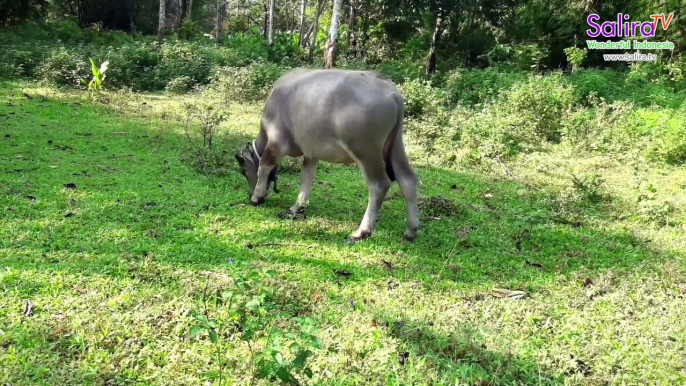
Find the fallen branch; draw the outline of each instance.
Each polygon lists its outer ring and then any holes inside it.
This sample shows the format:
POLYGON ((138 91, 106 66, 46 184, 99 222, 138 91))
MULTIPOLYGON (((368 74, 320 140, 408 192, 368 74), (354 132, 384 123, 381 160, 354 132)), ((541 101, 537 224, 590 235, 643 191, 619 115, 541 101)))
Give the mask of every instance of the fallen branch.
POLYGON ((313 248, 317 246, 315 245, 302 244, 286 243, 263 243, 255 244, 249 243, 245 246, 249 249, 252 249, 257 247, 270 246, 294 247, 300 247, 313 248))
POLYGON ((505 174, 509 176, 514 178, 516 177, 512 171, 501 161, 500 157, 496 155, 495 158, 496 161, 503 167, 505 174))

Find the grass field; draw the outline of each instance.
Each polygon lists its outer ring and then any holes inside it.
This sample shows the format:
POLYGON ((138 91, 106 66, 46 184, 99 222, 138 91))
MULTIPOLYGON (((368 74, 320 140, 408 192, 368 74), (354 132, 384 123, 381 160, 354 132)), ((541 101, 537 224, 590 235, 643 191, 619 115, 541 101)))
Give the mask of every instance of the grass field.
MULTIPOLYGON (((265 208, 247 205, 247 183, 235 169, 222 176, 200 174, 181 161, 185 146, 182 104, 203 99, 192 95, 107 94, 107 100, 89 102, 87 94, 62 92, 25 83, 3 83, 0 96, 0 385, 195 385, 272 384, 268 374, 290 362, 294 383, 328 385, 674 385, 686 383, 686 242, 685 233, 686 171, 683 167, 646 167, 639 176, 643 186, 650 185, 649 206, 639 206, 634 170, 622 160, 577 154, 558 148, 488 168, 445 168, 429 161, 406 139, 421 181, 422 228, 416 243, 402 242, 405 220, 404 202, 396 184, 392 187, 373 237, 350 247, 344 240, 362 218, 368 193, 358 168, 320 164, 305 220, 281 220, 276 212, 291 205, 298 194, 299 168, 292 162, 284 164, 279 194, 270 193, 265 208), (198 313, 217 321, 216 336, 195 329, 198 313), (302 346, 313 352, 302 367, 292 364, 302 346), (500 297, 495 289, 524 291, 525 297, 500 297), (252 276, 258 280, 236 285, 252 276)), ((226 159, 257 133, 262 104, 227 105, 226 159)))

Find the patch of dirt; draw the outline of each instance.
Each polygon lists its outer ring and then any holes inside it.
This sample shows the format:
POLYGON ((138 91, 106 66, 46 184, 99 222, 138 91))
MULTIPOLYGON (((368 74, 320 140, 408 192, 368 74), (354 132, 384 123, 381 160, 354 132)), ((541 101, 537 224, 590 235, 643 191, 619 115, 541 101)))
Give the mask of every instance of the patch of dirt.
POLYGON ((453 217, 460 217, 464 213, 464 209, 461 205, 457 204, 450 200, 440 196, 434 196, 428 199, 424 198, 419 201, 419 210, 425 215, 432 218, 439 218, 444 216, 453 217))

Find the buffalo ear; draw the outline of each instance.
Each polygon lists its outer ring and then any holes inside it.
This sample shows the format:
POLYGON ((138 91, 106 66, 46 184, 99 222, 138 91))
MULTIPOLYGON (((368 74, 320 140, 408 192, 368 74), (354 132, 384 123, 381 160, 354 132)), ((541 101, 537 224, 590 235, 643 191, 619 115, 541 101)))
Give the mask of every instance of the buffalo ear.
POLYGON ((235 157, 240 166, 243 166, 245 162, 245 158, 240 155, 236 154, 235 153, 235 157))

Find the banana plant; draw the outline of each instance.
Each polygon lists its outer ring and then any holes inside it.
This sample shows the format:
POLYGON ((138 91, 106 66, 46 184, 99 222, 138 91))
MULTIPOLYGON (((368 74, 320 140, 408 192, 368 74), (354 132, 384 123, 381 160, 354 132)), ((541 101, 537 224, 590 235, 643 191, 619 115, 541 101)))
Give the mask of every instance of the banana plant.
POLYGON ((90 98, 92 91, 100 92, 101 87, 103 82, 106 76, 105 73, 109 65, 109 61, 106 61, 101 64, 99 68, 96 65, 92 58, 89 58, 90 62, 92 66, 92 70, 93 78, 88 84, 85 79, 81 80, 83 84, 87 84, 90 98))

